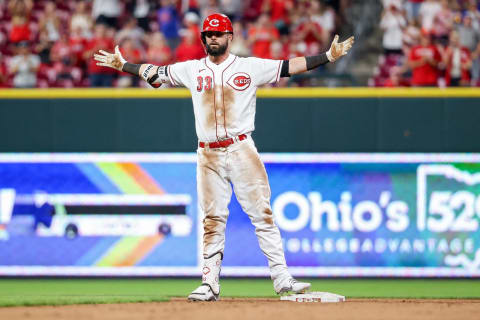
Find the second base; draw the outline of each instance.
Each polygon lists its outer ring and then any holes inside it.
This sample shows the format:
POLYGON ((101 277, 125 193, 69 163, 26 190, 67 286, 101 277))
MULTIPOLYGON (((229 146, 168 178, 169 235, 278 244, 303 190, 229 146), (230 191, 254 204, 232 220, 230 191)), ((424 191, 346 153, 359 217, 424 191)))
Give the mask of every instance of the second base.
POLYGON ((284 301, 305 302, 319 302, 323 303, 342 302, 346 301, 345 296, 343 296, 327 292, 308 292, 306 293, 289 295, 280 297, 280 300, 284 301))

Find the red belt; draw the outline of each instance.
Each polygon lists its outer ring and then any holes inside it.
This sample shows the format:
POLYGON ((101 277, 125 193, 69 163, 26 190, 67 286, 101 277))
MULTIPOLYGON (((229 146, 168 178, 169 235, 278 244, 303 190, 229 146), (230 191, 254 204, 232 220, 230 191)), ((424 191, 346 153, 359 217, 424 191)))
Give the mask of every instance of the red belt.
POLYGON ((241 141, 247 139, 247 135, 246 134, 242 134, 234 138, 231 138, 224 140, 207 143, 205 142, 199 142, 199 147, 204 148, 207 144, 209 148, 224 148, 234 143, 236 142, 234 141, 241 141))

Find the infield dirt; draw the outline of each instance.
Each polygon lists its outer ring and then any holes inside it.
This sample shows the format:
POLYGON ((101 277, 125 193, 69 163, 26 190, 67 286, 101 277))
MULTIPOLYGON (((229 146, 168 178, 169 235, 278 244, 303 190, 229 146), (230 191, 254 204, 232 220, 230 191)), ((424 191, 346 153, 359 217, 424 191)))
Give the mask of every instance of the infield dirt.
POLYGON ((259 319, 263 320, 272 319, 359 319, 371 320, 380 319, 384 320, 401 319, 413 320, 418 319, 460 319, 464 320, 479 319, 480 307, 480 300, 464 300, 380 299, 352 299, 342 303, 301 303, 281 301, 274 299, 238 299, 226 298, 218 302, 188 302, 183 299, 173 299, 169 302, 147 303, 83 305, 29 307, 14 307, 0 308, 0 319, 63 320, 63 319, 114 320, 126 319, 131 320, 169 319, 174 320, 179 319, 212 320, 219 319, 223 320, 234 319, 259 319))

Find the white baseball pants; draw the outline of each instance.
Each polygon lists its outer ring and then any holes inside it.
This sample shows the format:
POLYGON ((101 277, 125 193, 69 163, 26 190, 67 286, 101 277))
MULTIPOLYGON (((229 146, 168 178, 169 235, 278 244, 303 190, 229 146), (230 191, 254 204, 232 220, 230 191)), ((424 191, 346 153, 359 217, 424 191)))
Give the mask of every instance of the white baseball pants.
POLYGON ((204 214, 203 224, 204 228, 204 258, 208 258, 219 252, 224 253, 226 222, 229 214, 228 207, 232 194, 231 181, 233 185, 236 197, 242 208, 248 215, 255 228, 260 247, 268 260, 272 280, 281 279, 289 277, 283 250, 282 242, 279 230, 273 221, 273 216, 270 204, 271 193, 267 175, 264 165, 261 160, 252 138, 248 136, 245 140, 237 142, 225 148, 198 148, 197 179, 197 188, 200 207, 204 214))

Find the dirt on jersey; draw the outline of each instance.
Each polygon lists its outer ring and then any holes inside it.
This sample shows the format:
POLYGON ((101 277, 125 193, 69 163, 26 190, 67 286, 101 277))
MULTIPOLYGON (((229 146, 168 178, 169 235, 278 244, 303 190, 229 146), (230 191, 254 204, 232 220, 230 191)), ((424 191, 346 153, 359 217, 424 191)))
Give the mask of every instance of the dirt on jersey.
POLYGON ((225 127, 229 128, 228 127, 229 124, 234 123, 235 120, 234 115, 233 109, 235 104, 235 95, 233 89, 229 88, 228 86, 224 86, 223 89, 223 104, 225 119, 224 117, 225 123, 225 127))
POLYGON ((216 123, 216 118, 215 111, 216 105, 215 100, 216 96, 214 92, 213 88, 208 90, 204 90, 202 97, 202 105, 204 109, 205 117, 206 121, 205 126, 208 127, 206 128, 215 127, 216 123))
MULTIPOLYGON (((216 85, 213 89, 205 90, 202 95, 202 104, 205 116, 205 126, 208 128, 214 128, 220 124, 221 128, 217 133, 219 137, 225 137, 225 132, 224 127, 229 128, 227 124, 232 123, 235 121, 233 109, 235 104, 235 92, 230 88, 223 85, 223 91, 221 86, 216 85)), ((228 128, 227 130, 228 135, 228 128)))

